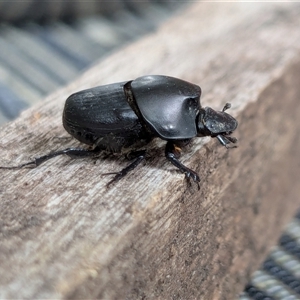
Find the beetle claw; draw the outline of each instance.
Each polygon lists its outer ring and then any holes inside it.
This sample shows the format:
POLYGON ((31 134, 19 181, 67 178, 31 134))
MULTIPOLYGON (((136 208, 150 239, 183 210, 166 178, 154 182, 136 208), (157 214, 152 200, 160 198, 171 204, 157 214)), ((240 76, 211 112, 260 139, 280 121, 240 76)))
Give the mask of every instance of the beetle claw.
POLYGON ((200 178, 197 173, 194 172, 190 170, 191 171, 185 172, 185 175, 187 179, 191 179, 195 182, 200 182, 200 178))
POLYGON ((120 172, 116 172, 104 173, 100 175, 111 175, 116 174, 113 178, 113 179, 109 181, 106 185, 107 188, 110 187, 111 184, 118 181, 127 174, 124 175, 122 172, 122 171, 120 172))
POLYGON ((190 182, 190 180, 193 180, 193 182, 197 183, 198 187, 198 190, 200 190, 200 184, 199 186, 200 180, 200 179, 199 175, 191 170, 187 171, 189 172, 185 172, 185 176, 188 181, 190 182))
POLYGON ((189 171, 190 172, 185 172, 185 176, 190 186, 191 184, 191 179, 197 184, 198 190, 199 192, 200 188, 200 178, 197 173, 189 171))

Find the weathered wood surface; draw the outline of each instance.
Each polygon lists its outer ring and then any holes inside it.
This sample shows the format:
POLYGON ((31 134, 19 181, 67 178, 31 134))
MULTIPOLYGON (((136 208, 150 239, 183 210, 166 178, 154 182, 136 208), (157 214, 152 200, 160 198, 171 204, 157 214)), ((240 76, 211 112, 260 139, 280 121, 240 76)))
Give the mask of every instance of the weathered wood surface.
POLYGON ((110 178, 100 177, 102 173, 118 170, 129 162, 122 160, 89 160, 73 161, 64 157, 58 157, 33 170, 26 169, 15 171, 1 170, 0 201, 0 298, 19 298, 180 299, 233 299, 243 287, 252 271, 257 267, 270 246, 274 244, 283 226, 291 217, 299 205, 300 100, 300 4, 195 3, 188 10, 171 20, 155 33, 112 55, 84 74, 75 82, 50 96, 45 103, 24 112, 18 120, 2 128, 0 133, 1 165, 16 164, 52 150, 80 145, 75 141, 69 139, 61 124, 61 117, 64 101, 70 93, 96 85, 134 78, 144 74, 167 74, 200 84, 203 90, 202 104, 221 109, 225 102, 232 102, 231 114, 237 117, 240 124, 235 136, 239 139, 239 148, 228 151, 219 145, 216 140, 204 139, 195 140, 192 147, 185 152, 181 161, 201 173, 201 190, 189 189, 184 179, 164 158, 162 142, 155 144, 146 165, 137 169, 126 178, 109 189, 104 188, 110 178))

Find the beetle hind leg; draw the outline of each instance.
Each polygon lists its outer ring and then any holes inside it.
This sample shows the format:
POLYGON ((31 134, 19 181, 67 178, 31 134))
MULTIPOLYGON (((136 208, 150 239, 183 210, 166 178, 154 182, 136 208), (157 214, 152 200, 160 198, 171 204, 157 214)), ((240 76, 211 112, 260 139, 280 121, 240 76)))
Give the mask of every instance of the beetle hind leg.
POLYGON ((46 161, 60 155, 66 155, 74 159, 76 159, 88 157, 93 157, 99 154, 101 151, 100 149, 96 148, 92 150, 87 149, 75 148, 68 148, 61 150, 49 153, 49 154, 35 158, 35 159, 27 163, 22 164, 17 166, 7 167, 0 167, 0 169, 20 169, 24 167, 30 167, 34 168, 37 167, 46 161))
POLYGON ((135 151, 130 153, 129 158, 131 159, 135 158, 133 162, 131 163, 126 167, 120 171, 118 172, 114 172, 104 173, 101 175, 115 175, 112 180, 109 181, 106 186, 108 187, 113 183, 118 181, 122 178, 126 176, 128 173, 134 169, 145 159, 146 155, 146 150, 143 150, 139 151, 135 151))
POLYGON ((165 155, 167 159, 183 173, 184 173, 187 179, 191 179, 195 182, 198 183, 200 182, 200 178, 198 174, 192 170, 182 164, 178 159, 180 155, 180 151, 181 149, 172 142, 168 141, 166 145, 165 151, 165 155))

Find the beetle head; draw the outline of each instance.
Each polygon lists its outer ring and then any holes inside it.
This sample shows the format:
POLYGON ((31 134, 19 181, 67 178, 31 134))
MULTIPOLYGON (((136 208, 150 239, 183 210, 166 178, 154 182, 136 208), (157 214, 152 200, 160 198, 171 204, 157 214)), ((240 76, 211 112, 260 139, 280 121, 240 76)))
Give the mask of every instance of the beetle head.
POLYGON ((236 143, 237 139, 230 136, 233 131, 237 128, 238 122, 232 116, 224 111, 228 109, 232 106, 227 102, 222 110, 223 111, 216 111, 209 107, 201 108, 198 115, 197 128, 197 132, 198 132, 197 136, 206 136, 217 137, 220 143, 227 148, 230 143, 236 143))

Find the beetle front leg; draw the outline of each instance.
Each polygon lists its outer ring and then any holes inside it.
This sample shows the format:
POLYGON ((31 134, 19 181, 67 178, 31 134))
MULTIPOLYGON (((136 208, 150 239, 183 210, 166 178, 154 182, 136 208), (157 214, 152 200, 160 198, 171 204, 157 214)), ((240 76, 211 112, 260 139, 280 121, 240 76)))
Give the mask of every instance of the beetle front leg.
POLYGON ((173 142, 169 141, 168 141, 166 145, 165 151, 165 155, 167 159, 183 173, 185 174, 186 178, 190 178, 193 179, 194 182, 200 182, 200 178, 197 173, 183 165, 178 159, 180 156, 180 154, 181 148, 177 146, 173 142))
POLYGON ((109 181, 106 186, 108 187, 113 183, 120 180, 121 178, 125 177, 128 173, 134 169, 145 159, 146 155, 146 150, 142 150, 140 151, 136 151, 129 154, 131 156, 128 158, 132 159, 135 158, 135 160, 130 164, 119 172, 114 172, 104 173, 101 175, 111 175, 115 174, 115 175, 112 180, 109 181))
POLYGON ((237 141, 237 139, 233 137, 221 135, 217 135, 217 138, 221 144, 227 148, 227 149, 232 148, 237 148, 237 145, 230 145, 230 143, 236 143, 237 141))
POLYGON ((19 169, 25 167, 30 167, 34 168, 40 165, 46 161, 60 155, 66 155, 74 159, 76 159, 88 157, 92 157, 98 155, 101 151, 100 149, 96 148, 92 150, 77 148, 67 148, 67 149, 56 151, 43 156, 38 157, 36 158, 32 161, 17 166, 7 167, 0 167, 0 169, 19 169))

